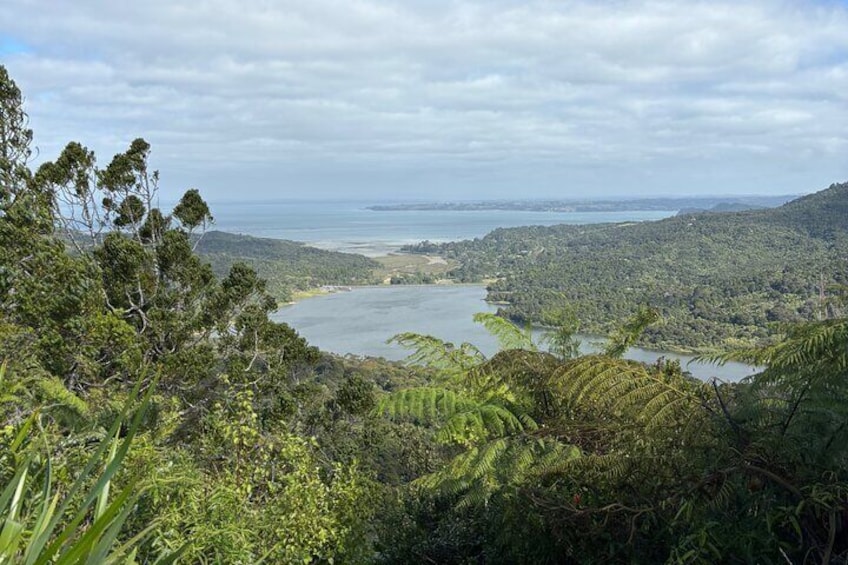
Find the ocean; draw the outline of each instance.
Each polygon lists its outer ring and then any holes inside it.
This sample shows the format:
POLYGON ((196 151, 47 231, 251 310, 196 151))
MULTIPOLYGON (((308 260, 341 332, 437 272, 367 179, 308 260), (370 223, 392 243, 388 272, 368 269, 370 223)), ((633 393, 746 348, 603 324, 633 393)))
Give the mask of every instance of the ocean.
MULTIPOLYGON (((373 211, 366 208, 385 201, 276 201, 251 202, 210 202, 217 230, 255 236, 299 241, 324 249, 378 256, 398 251, 401 246, 426 240, 441 242, 482 237, 496 228, 532 225, 579 224, 656 220, 673 215, 676 211, 566 212, 541 212, 497 210, 473 211, 373 211)), ((401 287, 367 288, 304 300, 295 305, 281 308, 273 317, 291 325, 312 343, 325 350, 341 354, 372 355, 401 360, 407 353, 399 347, 385 343, 395 333, 410 331, 434 335, 452 342, 471 341, 488 354, 496 352, 496 344, 483 328, 470 320, 474 313, 495 309, 484 301, 484 287, 405 286, 401 287)), ((651 362, 660 356, 678 359, 697 376, 704 378, 714 376, 727 380, 737 380, 751 373, 752 368, 739 364, 729 364, 723 367, 692 362, 690 357, 667 352, 631 348, 627 353, 630 358, 651 362)), ((591 352, 591 342, 587 339, 584 344, 591 352)))
POLYGON ((504 211, 496 210, 474 211, 371 211, 366 206, 387 203, 383 201, 331 201, 276 200, 248 202, 209 202, 216 221, 212 229, 261 237, 301 241, 323 249, 362 254, 368 256, 380 256, 398 250, 401 246, 426 240, 444 242, 482 237, 496 228, 533 225, 578 224, 655 220, 674 215, 676 211, 563 212, 504 211))

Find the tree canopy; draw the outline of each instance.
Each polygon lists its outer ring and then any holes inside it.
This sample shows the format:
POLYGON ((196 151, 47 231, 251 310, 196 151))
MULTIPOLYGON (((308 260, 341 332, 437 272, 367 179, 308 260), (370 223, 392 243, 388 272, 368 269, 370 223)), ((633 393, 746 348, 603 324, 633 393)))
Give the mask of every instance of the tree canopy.
MULTIPOLYGON (((806 288, 801 272, 842 249, 842 186, 768 213, 679 219, 648 225, 497 231, 480 242, 445 247, 463 259, 464 270, 510 269, 491 292, 509 296, 513 313, 524 304, 553 327, 548 353, 530 339, 530 332, 488 313, 475 318, 497 337, 503 350, 487 359, 474 345, 407 333, 394 339, 414 350, 407 364, 323 354, 286 325, 268 319, 276 305, 265 281, 248 263, 234 259, 227 237, 206 232, 214 217, 198 190, 189 189, 172 211, 157 206, 159 175, 150 165, 152 147, 138 138, 101 168, 92 150, 71 141, 56 159, 31 170, 32 141, 20 91, 0 65, 0 563, 535 563, 827 563, 848 561, 848 329, 843 292, 830 288, 814 320, 785 325, 771 341, 714 357, 749 361, 766 369, 740 383, 694 380, 675 362, 640 363, 620 359, 621 351, 642 337, 674 329, 679 296, 702 297, 702 310, 720 300, 723 314, 754 315, 735 288, 755 295, 761 282, 806 288), (576 329, 597 323, 592 307, 611 317, 609 346, 600 354, 580 356, 574 340, 576 329), (591 309, 563 296, 564 288, 545 286, 557 272, 579 288, 600 289, 591 309), (632 299, 631 288, 667 288, 659 304, 632 299), (718 225, 731 228, 736 264, 714 234, 718 225), (700 270, 714 258, 724 271, 709 285, 700 270), (598 265, 572 254, 583 248, 597 251, 598 265), (598 280, 626 280, 606 291, 598 280), (787 247, 781 256, 763 254, 775 245, 787 247), (755 269, 740 261, 761 258, 755 269)), ((297 257, 292 277, 357 276, 366 265, 353 261, 338 273, 307 251, 249 239, 255 262, 268 250, 297 257)), ((845 281, 845 264, 836 260, 824 277, 845 281)))

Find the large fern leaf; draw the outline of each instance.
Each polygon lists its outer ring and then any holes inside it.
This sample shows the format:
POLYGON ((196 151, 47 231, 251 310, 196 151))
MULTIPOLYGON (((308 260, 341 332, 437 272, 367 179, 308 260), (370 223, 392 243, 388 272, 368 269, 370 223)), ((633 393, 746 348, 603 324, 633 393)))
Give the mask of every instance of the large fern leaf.
POLYGON ((555 380, 560 394, 573 405, 588 404, 619 415, 632 415, 649 429, 685 425, 688 419, 701 415, 701 411, 694 409, 700 405, 698 386, 682 377, 670 380, 667 376, 650 371, 644 364, 600 355, 589 355, 567 364, 556 373, 555 380))
POLYGON ((475 314, 473 317, 474 322, 483 325, 488 332, 497 339, 501 350, 519 350, 536 351, 537 348, 533 341, 531 332, 529 327, 522 329, 509 321, 492 313, 485 312, 475 314))
POLYGON ((705 357, 706 360, 721 363, 729 361, 738 361, 768 367, 772 373, 793 373, 801 369, 813 367, 824 370, 828 373, 848 372, 848 319, 836 319, 792 325, 786 329, 786 338, 778 343, 769 347, 755 347, 712 356, 705 357))
POLYGON ((473 345, 464 343, 457 347, 453 344, 432 336, 407 332, 396 335, 389 339, 387 343, 394 343, 413 351, 407 358, 407 363, 421 365, 444 371, 450 375, 454 375, 466 371, 485 360, 485 356, 473 345))
POLYGON ((538 428, 534 420, 526 414, 514 411, 509 407, 499 404, 493 399, 481 401, 451 390, 429 387, 421 387, 401 391, 382 397, 376 408, 377 412, 395 420, 410 419, 427 424, 436 424, 438 428, 435 439, 447 443, 458 443, 468 445, 494 437, 502 437, 538 428))
POLYGON ((458 507, 484 504, 489 498, 503 489, 523 484, 531 477, 536 475, 539 466, 551 466, 555 460, 560 463, 581 457, 581 453, 576 447, 558 442, 554 439, 538 439, 527 436, 517 436, 506 438, 499 438, 465 451, 454 458, 449 464, 439 471, 421 478, 417 482, 424 487, 449 496, 460 496, 458 507))

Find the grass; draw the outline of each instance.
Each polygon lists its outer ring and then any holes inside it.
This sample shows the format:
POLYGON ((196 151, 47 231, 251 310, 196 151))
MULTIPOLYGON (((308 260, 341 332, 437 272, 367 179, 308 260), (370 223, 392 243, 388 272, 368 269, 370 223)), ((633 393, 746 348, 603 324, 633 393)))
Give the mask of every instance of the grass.
POLYGON ((390 255, 374 258, 382 267, 375 270, 375 276, 384 281, 394 275, 407 274, 423 274, 432 275, 438 278, 457 266, 458 262, 451 260, 446 260, 437 256, 410 254, 390 254, 390 255))

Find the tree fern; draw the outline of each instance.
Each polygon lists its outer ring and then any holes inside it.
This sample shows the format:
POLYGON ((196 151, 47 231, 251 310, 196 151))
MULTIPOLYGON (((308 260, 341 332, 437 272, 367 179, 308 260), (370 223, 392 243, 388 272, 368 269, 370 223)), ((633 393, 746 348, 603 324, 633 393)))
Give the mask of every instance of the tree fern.
POLYGON ((451 377, 463 372, 484 361, 485 357, 476 347, 466 342, 457 347, 453 344, 431 336, 408 332, 395 335, 387 342, 397 344, 412 351, 406 358, 406 363, 422 365, 442 371, 451 377))
POLYGON ((701 404, 700 390, 704 385, 697 384, 682 377, 671 378, 648 369, 644 364, 600 355, 588 355, 563 366, 554 377, 559 394, 574 406, 582 404, 590 404, 609 411, 614 414, 632 414, 649 429, 683 425, 690 419, 698 416, 701 412, 693 409, 701 404))
POLYGON ((473 317, 474 322, 479 323, 484 326, 489 333, 497 339, 501 350, 510 350, 521 349, 535 352, 537 348, 533 341, 530 327, 520 328, 511 322, 495 314, 494 313, 476 313, 473 317))
POLYGON ((749 378, 749 387, 741 407, 740 415, 749 427, 756 430, 777 429, 778 434, 754 434, 759 441, 779 442, 784 455, 808 459, 837 461, 848 455, 848 378, 848 319, 843 318, 800 324, 784 328, 785 338, 776 344, 761 348, 750 348, 712 357, 716 361, 738 360, 765 366, 765 371, 749 378))
POLYGON ((579 458, 581 454, 576 447, 563 444, 553 439, 541 439, 530 436, 515 436, 496 439, 468 449, 456 457, 445 467, 437 472, 420 478, 417 483, 424 487, 449 496, 459 496, 459 507, 485 503, 492 496, 506 487, 516 487, 536 475, 538 467, 551 465, 552 461, 562 462, 579 458))
POLYGON ((848 318, 831 320, 803 323, 785 327, 786 337, 774 345, 766 347, 755 347, 737 350, 727 353, 706 357, 707 360, 716 362, 739 361, 767 367, 767 379, 781 375, 797 374, 799 370, 815 368, 822 377, 848 371, 848 318))
POLYGON ((381 399, 377 406, 377 412, 385 415, 392 419, 412 419, 424 423, 437 425, 436 439, 445 443, 458 443, 467 445, 493 437, 502 437, 523 431, 536 429, 536 423, 528 416, 515 413, 507 407, 499 404, 493 399, 481 400, 466 396, 451 390, 425 387, 396 392, 381 399))
POLYGON ((423 364, 443 372, 442 388, 426 387, 396 392, 378 402, 377 411, 391 418, 407 418, 436 426, 435 438, 441 442, 459 444, 466 448, 441 471, 421 478, 418 483, 449 495, 461 495, 461 504, 473 504, 483 502, 500 489, 523 478, 541 457, 573 457, 579 455, 579 450, 562 444, 553 438, 538 440, 532 435, 539 427, 531 413, 534 407, 534 392, 528 375, 535 374, 552 356, 538 353, 529 333, 494 315, 482 314, 474 317, 497 337, 502 347, 513 348, 502 352, 489 361, 475 346, 464 344, 458 347, 433 337, 407 333, 396 336, 391 341, 413 349, 408 362, 423 364))

